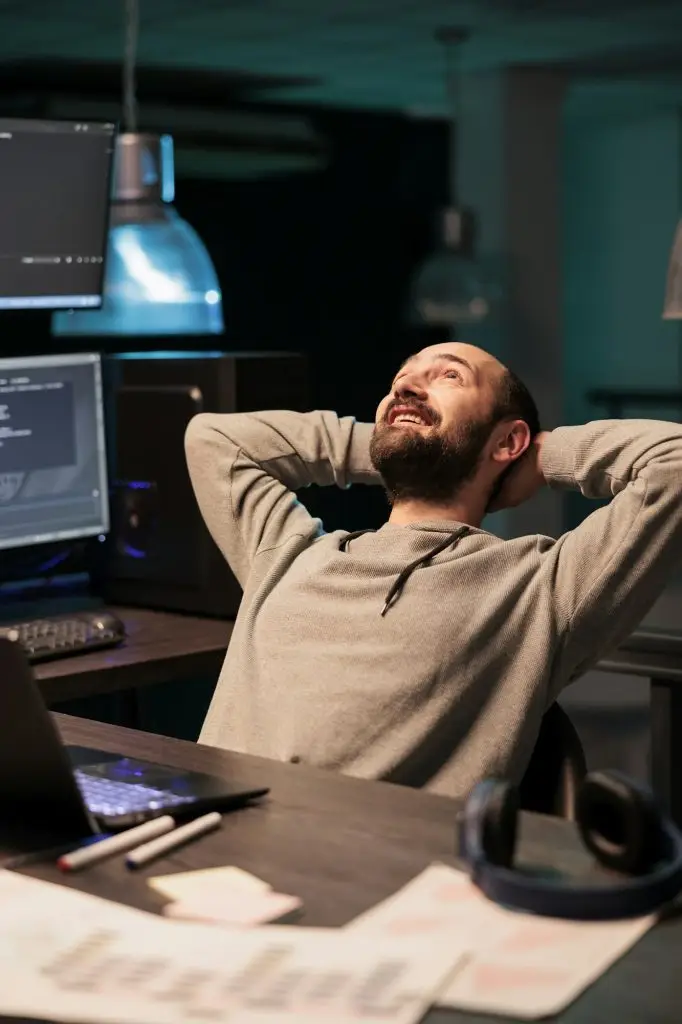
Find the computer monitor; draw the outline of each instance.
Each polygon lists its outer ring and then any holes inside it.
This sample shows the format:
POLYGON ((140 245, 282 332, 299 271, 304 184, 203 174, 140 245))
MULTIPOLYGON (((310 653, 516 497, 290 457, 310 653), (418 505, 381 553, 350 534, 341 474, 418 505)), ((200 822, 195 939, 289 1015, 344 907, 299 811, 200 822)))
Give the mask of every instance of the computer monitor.
POLYGON ((86 353, 6 359, 0 358, 0 550, 50 542, 74 540, 106 533, 109 527, 109 515, 101 363, 99 354, 86 353))
POLYGON ((61 309, 96 308, 101 307, 110 200, 110 185, 115 129, 115 124, 0 117, 0 309, 61 309))

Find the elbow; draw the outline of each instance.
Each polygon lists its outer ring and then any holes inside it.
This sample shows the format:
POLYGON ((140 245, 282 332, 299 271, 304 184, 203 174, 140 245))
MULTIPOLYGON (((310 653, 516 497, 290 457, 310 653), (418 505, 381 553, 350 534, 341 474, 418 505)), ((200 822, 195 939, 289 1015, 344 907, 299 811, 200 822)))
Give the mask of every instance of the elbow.
POLYGON ((186 461, 191 476, 195 470, 198 474, 205 465, 214 467, 226 457, 233 458, 239 449, 239 442, 226 432, 226 422, 237 416, 207 412, 202 412, 191 418, 185 428, 184 445, 186 461))
POLYGON ((185 430, 184 439, 184 448, 187 461, 190 466, 199 454, 205 447, 210 437, 211 431, 210 423, 211 417, 209 413, 199 413, 190 419, 185 430))

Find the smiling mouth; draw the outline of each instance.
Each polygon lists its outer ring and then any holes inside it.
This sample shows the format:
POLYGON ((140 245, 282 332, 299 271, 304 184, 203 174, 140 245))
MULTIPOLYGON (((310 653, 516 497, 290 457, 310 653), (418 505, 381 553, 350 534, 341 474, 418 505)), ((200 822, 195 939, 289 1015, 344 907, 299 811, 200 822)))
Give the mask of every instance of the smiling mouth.
POLYGON ((389 413, 388 420, 388 425, 403 425, 408 424, 426 427, 432 426, 432 421, 424 414, 408 407, 396 407, 389 413))

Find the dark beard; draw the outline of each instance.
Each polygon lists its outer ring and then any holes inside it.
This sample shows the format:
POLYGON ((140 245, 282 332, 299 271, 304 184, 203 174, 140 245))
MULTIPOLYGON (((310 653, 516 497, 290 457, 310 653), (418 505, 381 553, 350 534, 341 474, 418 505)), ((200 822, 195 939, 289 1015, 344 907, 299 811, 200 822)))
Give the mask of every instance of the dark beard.
POLYGON ((426 436, 417 430, 389 426, 385 421, 375 425, 370 444, 370 455, 373 466, 380 474, 391 504, 412 499, 436 504, 452 501, 464 484, 471 480, 479 467, 484 447, 490 436, 494 421, 487 420, 483 422, 470 422, 459 425, 448 433, 441 433, 436 426, 426 436))

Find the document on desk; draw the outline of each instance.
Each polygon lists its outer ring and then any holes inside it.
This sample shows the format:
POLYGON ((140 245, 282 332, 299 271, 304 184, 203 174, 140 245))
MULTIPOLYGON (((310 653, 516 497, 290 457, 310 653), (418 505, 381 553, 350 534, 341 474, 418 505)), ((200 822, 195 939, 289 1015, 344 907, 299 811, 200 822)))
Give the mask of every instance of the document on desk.
POLYGON ((472 1012, 535 1019, 559 1013, 637 942, 655 922, 655 915, 631 920, 604 922, 576 922, 531 915, 504 909, 486 899, 463 872, 435 863, 395 894, 351 922, 346 928, 378 939, 434 937, 442 947, 453 941, 457 947, 463 940, 468 946, 469 956, 437 998, 438 1005, 472 1012))
POLYGON ((454 942, 443 948, 439 942, 385 939, 338 930, 274 926, 248 930, 180 923, 130 909, 73 890, 7 872, 0 872, 0 1015, 91 1024, 176 1024, 206 1020, 223 1024, 292 1024, 303 1019, 331 1024, 417 1024, 460 963, 462 950, 454 942))

